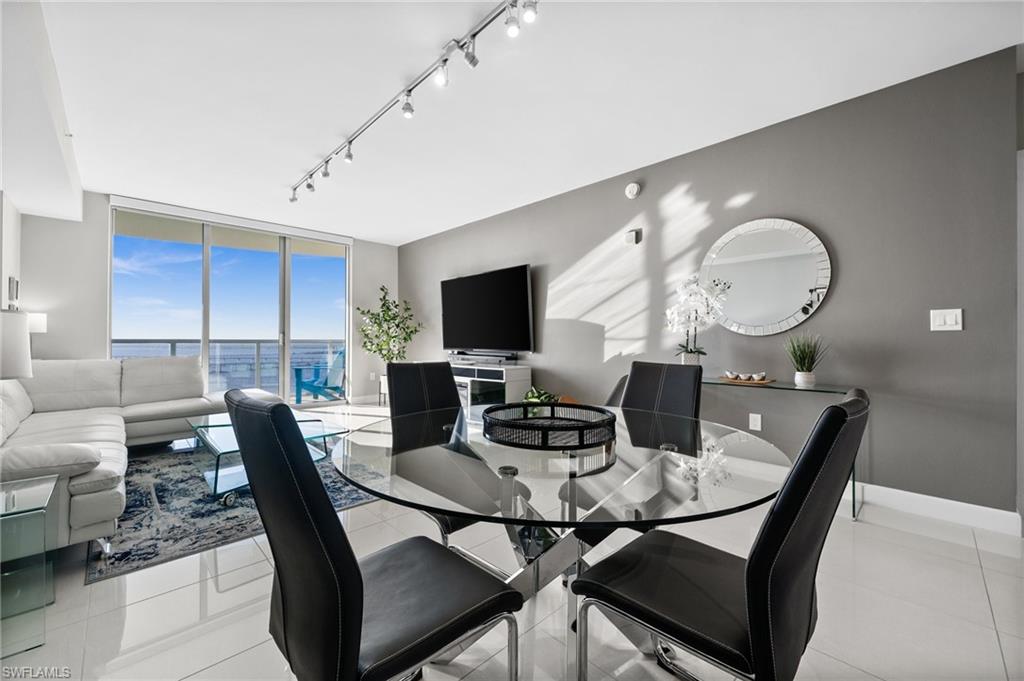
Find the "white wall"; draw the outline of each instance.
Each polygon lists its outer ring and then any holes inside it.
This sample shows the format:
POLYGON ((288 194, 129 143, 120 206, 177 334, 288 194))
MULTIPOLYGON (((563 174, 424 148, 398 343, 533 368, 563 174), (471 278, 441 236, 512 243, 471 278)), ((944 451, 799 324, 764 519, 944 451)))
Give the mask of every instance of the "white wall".
POLYGON ((351 402, 377 402, 378 383, 376 378, 371 378, 371 373, 377 378, 384 370, 384 363, 378 358, 367 354, 361 347, 361 337, 358 330, 361 319, 355 307, 375 307, 379 296, 379 286, 386 285, 394 296, 398 292, 398 247, 360 240, 356 240, 353 245, 351 283, 352 336, 350 340, 349 387, 351 402))
POLYGON ((20 256, 22 223, 22 216, 5 192, 0 192, 0 203, 3 207, 0 211, 0 307, 6 309, 8 304, 8 277, 20 278, 20 256))
POLYGON ((22 310, 48 313, 48 332, 33 336, 33 355, 37 358, 105 358, 108 354, 109 249, 110 245, 109 196, 86 191, 83 200, 83 220, 79 222, 25 215, 22 226, 21 263, 22 283, 21 296, 22 310))

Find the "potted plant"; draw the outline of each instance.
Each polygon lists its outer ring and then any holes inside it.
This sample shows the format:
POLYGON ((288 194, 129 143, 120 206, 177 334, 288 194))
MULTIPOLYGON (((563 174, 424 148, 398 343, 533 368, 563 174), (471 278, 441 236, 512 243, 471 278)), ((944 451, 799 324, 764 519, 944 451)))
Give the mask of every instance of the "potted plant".
MULTIPOLYGON (((377 356, 385 363, 406 359, 407 346, 415 335, 422 329, 423 325, 415 320, 410 303, 404 300, 400 303, 391 296, 388 287, 383 285, 379 288, 381 292, 377 309, 356 308, 362 318, 359 330, 362 337, 361 346, 367 353, 377 356)), ((386 394, 386 375, 380 377, 381 392, 386 394)))
POLYGON ((720 313, 731 283, 720 279, 713 279, 706 287, 700 284, 698 275, 691 275, 676 289, 677 303, 666 311, 669 330, 685 334, 685 342, 678 344, 677 356, 681 356, 683 365, 696 365, 700 363, 700 357, 707 354, 705 350, 697 344, 697 333, 714 325, 720 313))
POLYGON ((805 334, 788 337, 785 344, 786 352, 795 370, 794 382, 797 387, 813 387, 816 382, 814 371, 823 358, 829 348, 823 341, 820 336, 805 334))

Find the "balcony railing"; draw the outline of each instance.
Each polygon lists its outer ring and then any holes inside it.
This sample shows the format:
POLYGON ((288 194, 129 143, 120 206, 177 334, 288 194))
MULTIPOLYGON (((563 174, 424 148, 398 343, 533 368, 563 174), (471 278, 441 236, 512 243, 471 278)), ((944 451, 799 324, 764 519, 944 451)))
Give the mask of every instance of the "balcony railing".
MULTIPOLYGON (((211 339, 209 345, 209 390, 214 391, 235 388, 260 388, 275 393, 279 393, 280 367, 278 339, 211 339)), ((297 369, 304 378, 317 370, 326 375, 339 353, 345 353, 346 345, 344 339, 292 339, 291 346, 289 389, 290 397, 294 400, 294 376, 297 369)), ((201 351, 200 339, 113 339, 111 345, 111 356, 118 359, 127 358, 181 356, 199 356, 201 351)))

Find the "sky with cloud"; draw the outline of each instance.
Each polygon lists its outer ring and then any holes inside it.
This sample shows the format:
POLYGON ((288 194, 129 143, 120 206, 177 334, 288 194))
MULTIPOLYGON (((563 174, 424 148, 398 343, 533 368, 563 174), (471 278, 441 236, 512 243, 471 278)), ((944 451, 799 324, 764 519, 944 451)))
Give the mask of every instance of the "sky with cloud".
MULTIPOLYGON (((202 245, 117 235, 114 239, 113 271, 112 335, 114 339, 199 339, 202 325, 202 245)), ((278 253, 213 246, 211 253, 211 339, 276 339, 278 334, 278 253)), ((343 258, 296 254, 292 258, 292 338, 297 339, 342 339, 345 333, 346 263, 343 258)))

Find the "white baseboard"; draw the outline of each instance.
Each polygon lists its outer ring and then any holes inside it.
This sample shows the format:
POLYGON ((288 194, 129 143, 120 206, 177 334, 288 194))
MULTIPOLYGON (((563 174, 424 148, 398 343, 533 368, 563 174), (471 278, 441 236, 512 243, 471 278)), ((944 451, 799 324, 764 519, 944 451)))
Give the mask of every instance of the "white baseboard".
MULTIPOLYGON (((982 529, 1008 534, 1019 537, 1022 532, 1022 516, 1016 512, 987 507, 866 483, 857 483, 858 497, 866 505, 880 506, 913 514, 982 529)), ((852 487, 848 484, 843 498, 849 502, 852 487)))

